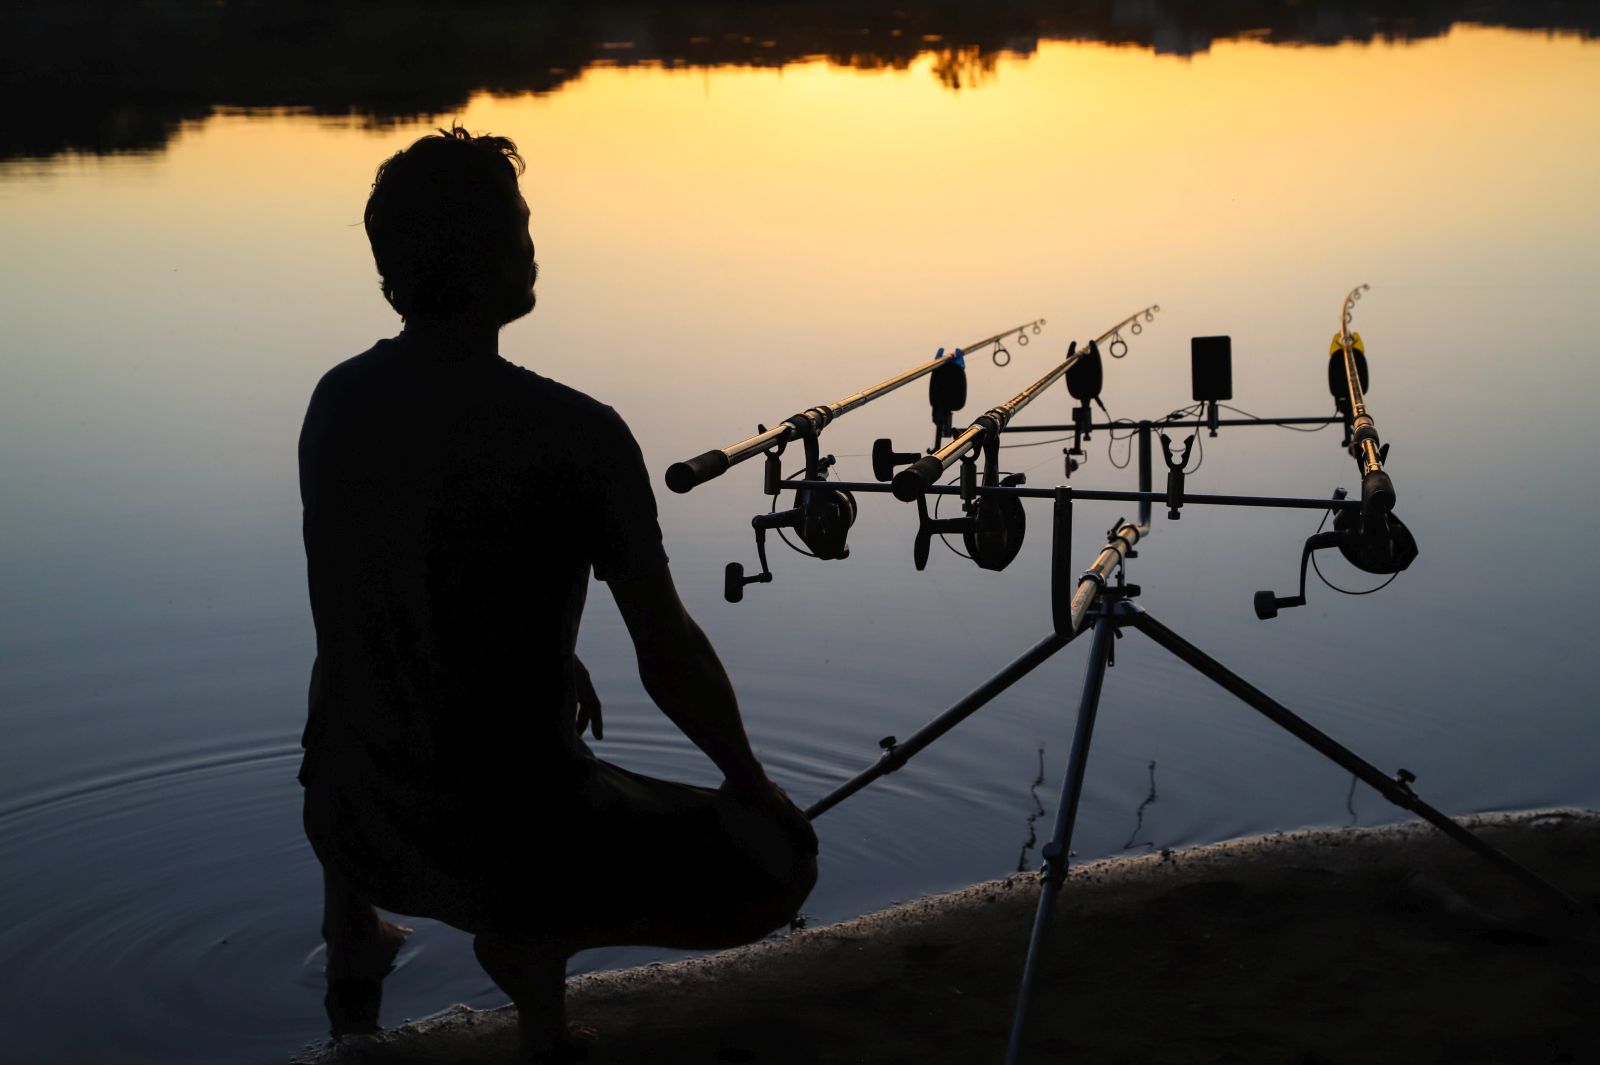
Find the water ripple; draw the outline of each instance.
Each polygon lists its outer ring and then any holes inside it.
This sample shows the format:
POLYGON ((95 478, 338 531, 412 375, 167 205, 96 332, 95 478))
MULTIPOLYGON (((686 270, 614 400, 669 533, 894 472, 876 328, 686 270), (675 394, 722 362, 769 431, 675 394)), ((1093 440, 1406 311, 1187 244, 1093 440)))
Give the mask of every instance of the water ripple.
POLYGON ((216 769, 247 766, 260 762, 300 756, 301 749, 298 743, 281 744, 215 753, 191 754, 163 762, 143 765, 105 774, 74 786, 44 790, 20 797, 21 801, 0 808, 0 827, 19 817, 100 794, 167 778, 216 769))

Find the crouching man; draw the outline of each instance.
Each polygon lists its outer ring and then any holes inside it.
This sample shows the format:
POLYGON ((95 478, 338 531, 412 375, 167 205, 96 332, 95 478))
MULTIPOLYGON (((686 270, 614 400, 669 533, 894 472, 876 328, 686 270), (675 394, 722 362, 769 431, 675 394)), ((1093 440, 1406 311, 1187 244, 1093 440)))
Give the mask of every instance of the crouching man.
POLYGON ((299 461, 310 596, 317 640, 302 772, 305 830, 324 871, 328 1014, 335 1037, 376 1030, 382 981, 408 930, 380 918, 374 908, 437 919, 473 934, 476 957, 517 1007, 524 1052, 534 1061, 575 1060, 584 1050, 563 1016, 565 962, 576 950, 629 943, 708 950, 749 942, 788 922, 815 884, 816 835, 753 755, 726 672, 674 589, 642 456, 627 426, 610 407, 498 357, 499 328, 533 310, 537 265, 518 179, 523 163, 510 140, 453 129, 420 140, 380 166, 364 217, 385 296, 405 321, 402 333, 331 369, 316 387, 301 431, 299 461), (648 695, 726 778, 710 790, 646 777, 596 759, 580 736, 604 731, 599 701, 574 650, 591 572, 607 584, 625 622, 648 695))

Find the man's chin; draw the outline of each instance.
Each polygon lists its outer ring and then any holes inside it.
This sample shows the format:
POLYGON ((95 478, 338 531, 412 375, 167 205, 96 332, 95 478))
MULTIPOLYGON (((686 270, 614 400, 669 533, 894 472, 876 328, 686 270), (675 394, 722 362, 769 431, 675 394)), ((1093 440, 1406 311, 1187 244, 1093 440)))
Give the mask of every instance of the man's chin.
POLYGON ((536 304, 536 298, 531 291, 519 298, 508 302, 501 313, 501 326, 507 325, 531 313, 536 304))

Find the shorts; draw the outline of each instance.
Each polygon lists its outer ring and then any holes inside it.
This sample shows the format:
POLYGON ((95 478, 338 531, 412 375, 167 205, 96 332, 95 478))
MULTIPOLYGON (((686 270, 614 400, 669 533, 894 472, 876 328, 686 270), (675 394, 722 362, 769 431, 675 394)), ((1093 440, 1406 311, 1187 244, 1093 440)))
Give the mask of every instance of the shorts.
POLYGON ((792 920, 816 881, 816 838, 802 816, 776 818, 769 808, 754 809, 739 794, 651 778, 596 759, 580 759, 526 793, 502 790, 493 802, 471 801, 373 782, 371 774, 340 773, 341 765, 326 762, 305 789, 305 831, 320 861, 339 872, 374 905, 394 913, 432 918, 472 933, 522 934, 563 940, 574 950, 627 943, 710 950, 752 941, 792 920))

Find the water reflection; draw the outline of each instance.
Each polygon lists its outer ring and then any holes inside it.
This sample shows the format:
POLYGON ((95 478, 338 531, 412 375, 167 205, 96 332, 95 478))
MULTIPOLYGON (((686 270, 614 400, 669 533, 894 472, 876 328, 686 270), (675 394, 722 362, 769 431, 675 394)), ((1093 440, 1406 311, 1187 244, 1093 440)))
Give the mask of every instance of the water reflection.
MULTIPOLYGON (((610 401, 634 424, 652 469, 754 431, 754 421, 834 398, 1006 322, 1047 315, 1048 330, 1007 368, 973 367, 969 413, 1011 396, 1066 345, 1154 299, 1164 315, 1106 375, 1111 415, 1154 415, 1189 402, 1188 337, 1232 332, 1238 405, 1261 414, 1316 414, 1329 404, 1322 370, 1339 297, 1358 278, 1375 282, 1361 322, 1373 362, 1373 402, 1404 474, 1405 512, 1429 554, 1380 596, 1327 595, 1267 626, 1250 614, 1250 592, 1290 581, 1315 516, 1188 512, 1151 541, 1137 574, 1157 615, 1379 765, 1412 765, 1450 811, 1596 802, 1594 562, 1582 544, 1600 530, 1590 461, 1600 219, 1592 204, 1600 110, 1600 47, 1509 32, 1460 30, 1422 45, 1299 49, 1230 42, 1190 62, 1128 48, 1048 43, 998 56, 995 81, 950 93, 932 72, 940 42, 907 42, 908 72, 863 78, 828 64, 673 72, 614 57, 544 97, 473 95, 462 118, 538 153, 527 179, 548 286, 537 313, 505 334, 509 358, 610 401), (1570 534, 1515 580, 1539 627, 1486 623, 1481 589, 1532 520, 1570 534), (1523 447, 1470 447, 1475 427, 1503 425, 1510 411, 1540 419, 1523 447), (1358 175, 1329 161, 1334 130, 1348 132, 1358 175)), ((317 878, 300 830, 294 765, 312 653, 292 446, 312 384, 328 366, 397 328, 376 287, 359 217, 375 163, 426 130, 377 130, 284 113, 206 120, 154 157, 0 173, 3 347, 0 378, 0 702, 9 731, 0 792, 4 929, 15 1059, 150 1062, 273 1060, 322 1031, 315 968, 317 878)), ((911 568, 914 513, 884 505, 863 510, 845 563, 785 558, 780 589, 735 607, 721 601, 723 564, 747 555, 760 474, 754 463, 686 497, 656 487, 680 589, 725 656, 763 756, 794 797, 817 798, 871 760, 879 735, 910 732, 1037 639, 1047 623, 1048 538, 1035 536, 1004 574, 939 553, 924 575, 911 568)), ((1133 644, 1107 689, 1074 845, 1085 859, 1119 853, 1159 760, 1161 829, 1133 835, 1169 846, 1347 820, 1349 776, 1152 648, 1133 644)), ((1018 859, 1028 751, 1068 731, 1082 681, 1082 650, 1069 648, 951 737, 823 819, 825 874, 811 917, 821 923, 1006 872, 1018 859)), ((580 649, 608 700, 608 756, 642 772, 703 782, 704 763, 650 711, 609 596, 593 595, 580 649)), ((1246 430, 1211 442, 1192 490, 1319 495, 1349 477, 1350 460, 1331 435, 1246 430)), ((393 993, 399 1015, 498 1002, 462 938, 426 925, 393 993)), ((874 436, 926 441, 929 409, 911 391, 827 430, 844 475, 865 480, 874 436)), ((128 101, 133 118, 210 95, 124 92, 110 68, 72 99, 128 101)), ((229 107, 308 99, 340 73, 284 74, 230 100, 229 107)), ((1061 476, 1060 444, 1004 453, 1041 486, 1061 476)), ((1083 485, 1128 487, 1096 437, 1083 485)), ((1118 512, 1085 508, 1076 557, 1118 512)), ((193 29, 186 21, 143 39, 155 53, 193 29)), ((653 959, 619 951, 585 958, 590 969, 653 959)), ((1061 394, 1030 413, 1066 421, 1061 394)), ((109 23, 126 27, 132 6, 106 5, 109 23)), ((1379 802, 1367 823, 1403 816, 1379 802)))
POLYGON ((1038 789, 1043 785, 1045 777, 1045 766, 1044 761, 1045 747, 1041 745, 1037 748, 1038 762, 1038 773, 1028 788, 1034 808, 1026 817, 1027 835, 1020 849, 1015 872, 1026 872, 1030 867, 1029 856, 1037 845, 1037 821, 1047 813, 1040 799, 1038 789))
POLYGON ((1147 765, 1149 787, 1146 795, 1135 810, 1135 822, 1127 840, 1122 847, 1123 851, 1139 846, 1149 849, 1155 846, 1153 840, 1140 841, 1138 837, 1143 829, 1145 812, 1149 806, 1157 801, 1156 775, 1157 761, 1151 760, 1147 765))
POLYGON ((818 58, 853 71, 900 70, 931 54, 933 76, 949 90, 971 89, 995 80, 1001 55, 1033 56, 1041 40, 1097 41, 1179 55, 1204 53, 1218 40, 1247 39, 1282 45, 1419 40, 1442 35, 1459 23, 1595 35, 1600 32, 1600 12, 1583 5, 1495 0, 1470 4, 1423 0, 1265 4, 1246 0, 1202 5, 1130 0, 1086 6, 1066 0, 1025 0, 1000 6, 891 0, 858 4, 574 2, 514 3, 487 1, 448 5, 277 0, 111 5, 70 0, 13 11, 8 24, 8 70, 0 79, 9 119, 0 132, 0 159, 48 157, 62 152, 112 153, 162 150, 183 125, 220 112, 297 112, 379 125, 461 110, 474 92, 548 94, 597 67, 775 67, 818 58))

